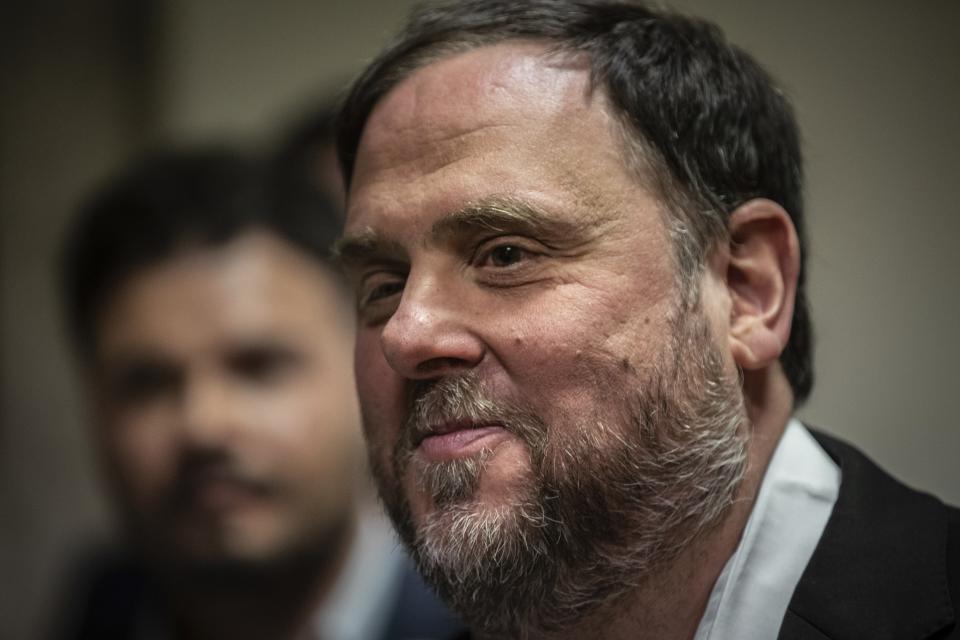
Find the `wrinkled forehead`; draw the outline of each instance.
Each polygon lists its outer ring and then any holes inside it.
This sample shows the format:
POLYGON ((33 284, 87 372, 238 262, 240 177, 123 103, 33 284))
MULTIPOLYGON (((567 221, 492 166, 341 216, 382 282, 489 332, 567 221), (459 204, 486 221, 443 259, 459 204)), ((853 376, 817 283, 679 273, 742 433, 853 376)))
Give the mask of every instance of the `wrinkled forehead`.
POLYGON ((454 53, 419 68, 399 83, 377 104, 367 122, 360 142, 353 179, 361 183, 366 176, 387 167, 396 167, 440 149, 445 142, 458 141, 471 133, 522 121, 545 129, 564 121, 591 116, 607 118, 606 110, 597 106, 601 100, 590 92, 589 68, 585 59, 578 59, 568 54, 551 53, 545 45, 533 42, 517 41, 479 47, 462 53, 454 53))

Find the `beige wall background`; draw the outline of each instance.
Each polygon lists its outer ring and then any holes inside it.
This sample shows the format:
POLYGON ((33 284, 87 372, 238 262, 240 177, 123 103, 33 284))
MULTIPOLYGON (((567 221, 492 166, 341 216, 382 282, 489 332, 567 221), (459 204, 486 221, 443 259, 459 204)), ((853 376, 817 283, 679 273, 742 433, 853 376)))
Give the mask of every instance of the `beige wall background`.
MULTIPOLYGON (((265 145, 316 99, 359 69, 401 22, 410 2, 393 0, 339 2, 207 0, 88 0, 83 3, 47 1, 0 9, 0 355, 0 402, 0 638, 35 638, 43 628, 67 558, 109 527, 83 428, 84 410, 60 330, 52 269, 55 248, 77 199, 135 152, 153 143, 227 137, 265 145)), ((958 292, 960 224, 960 4, 953 0, 859 1, 676 0, 672 6, 717 20, 734 40, 755 54, 782 81, 798 108, 808 163, 811 295, 818 337, 816 390, 802 417, 855 442, 901 479, 960 504, 960 435, 952 401, 960 389, 960 296, 958 292)))

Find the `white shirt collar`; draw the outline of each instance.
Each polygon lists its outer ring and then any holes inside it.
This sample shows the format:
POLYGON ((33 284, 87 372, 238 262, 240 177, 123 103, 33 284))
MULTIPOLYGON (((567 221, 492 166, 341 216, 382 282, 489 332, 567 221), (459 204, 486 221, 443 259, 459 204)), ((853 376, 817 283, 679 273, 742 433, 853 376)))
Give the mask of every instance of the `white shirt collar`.
POLYGON ((404 554, 392 528, 376 506, 361 509, 356 528, 357 534, 350 547, 347 558, 336 584, 314 617, 312 628, 315 637, 336 640, 370 640, 381 636, 388 623, 393 604, 398 596, 404 558, 404 554))
POLYGON ((772 457, 739 545, 718 577, 694 640, 739 640, 745 638, 776 639, 791 597, 826 525, 838 495, 841 471, 798 420, 791 419, 772 457))

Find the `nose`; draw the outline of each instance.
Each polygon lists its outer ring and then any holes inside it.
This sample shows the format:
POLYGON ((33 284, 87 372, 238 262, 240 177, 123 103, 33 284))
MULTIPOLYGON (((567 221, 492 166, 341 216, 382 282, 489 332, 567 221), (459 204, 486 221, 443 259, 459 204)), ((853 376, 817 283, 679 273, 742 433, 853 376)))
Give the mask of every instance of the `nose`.
POLYGON ((185 441, 192 447, 201 449, 216 448, 227 442, 236 430, 235 417, 227 385, 210 372, 191 374, 183 389, 181 412, 181 431, 185 441))
POLYGON ((473 369, 483 359, 485 351, 484 343, 471 328, 469 309, 453 284, 446 284, 439 278, 423 278, 414 281, 412 273, 407 281, 398 308, 386 323, 381 334, 381 346, 387 362, 400 375, 408 379, 429 379, 473 369))

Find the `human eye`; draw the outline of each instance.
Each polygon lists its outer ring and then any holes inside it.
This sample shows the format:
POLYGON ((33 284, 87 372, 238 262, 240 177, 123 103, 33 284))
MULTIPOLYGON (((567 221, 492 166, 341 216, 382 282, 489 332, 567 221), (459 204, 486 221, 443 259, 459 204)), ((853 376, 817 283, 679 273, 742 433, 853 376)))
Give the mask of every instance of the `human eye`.
POLYGON ((401 274, 390 272, 376 272, 363 277, 358 292, 358 308, 362 315, 369 321, 389 314, 396 305, 405 285, 405 277, 401 274))
POLYGON ((388 299, 402 292, 405 282, 403 278, 394 275, 376 274, 366 278, 360 290, 359 297, 361 305, 366 305, 388 299))
POLYGON ((180 385, 182 376, 176 367, 167 363, 150 360, 133 360, 116 368, 109 376, 112 399, 122 405, 129 406, 143 405, 174 394, 180 385))
POLYGON ((278 381, 286 374, 294 370, 296 366, 302 364, 303 356, 294 349, 279 345, 269 344, 258 345, 254 344, 239 349, 230 356, 229 363, 232 370, 237 376, 245 380, 261 384, 267 384, 278 381))
POLYGON ((542 254, 532 246, 532 242, 523 239, 497 238, 483 244, 476 253, 473 262, 474 267, 488 269, 507 269, 516 268, 535 259, 542 254))
POLYGON ((390 281, 381 283, 372 288, 365 297, 365 301, 367 304, 388 298, 401 292, 403 288, 403 282, 399 281, 390 281))

